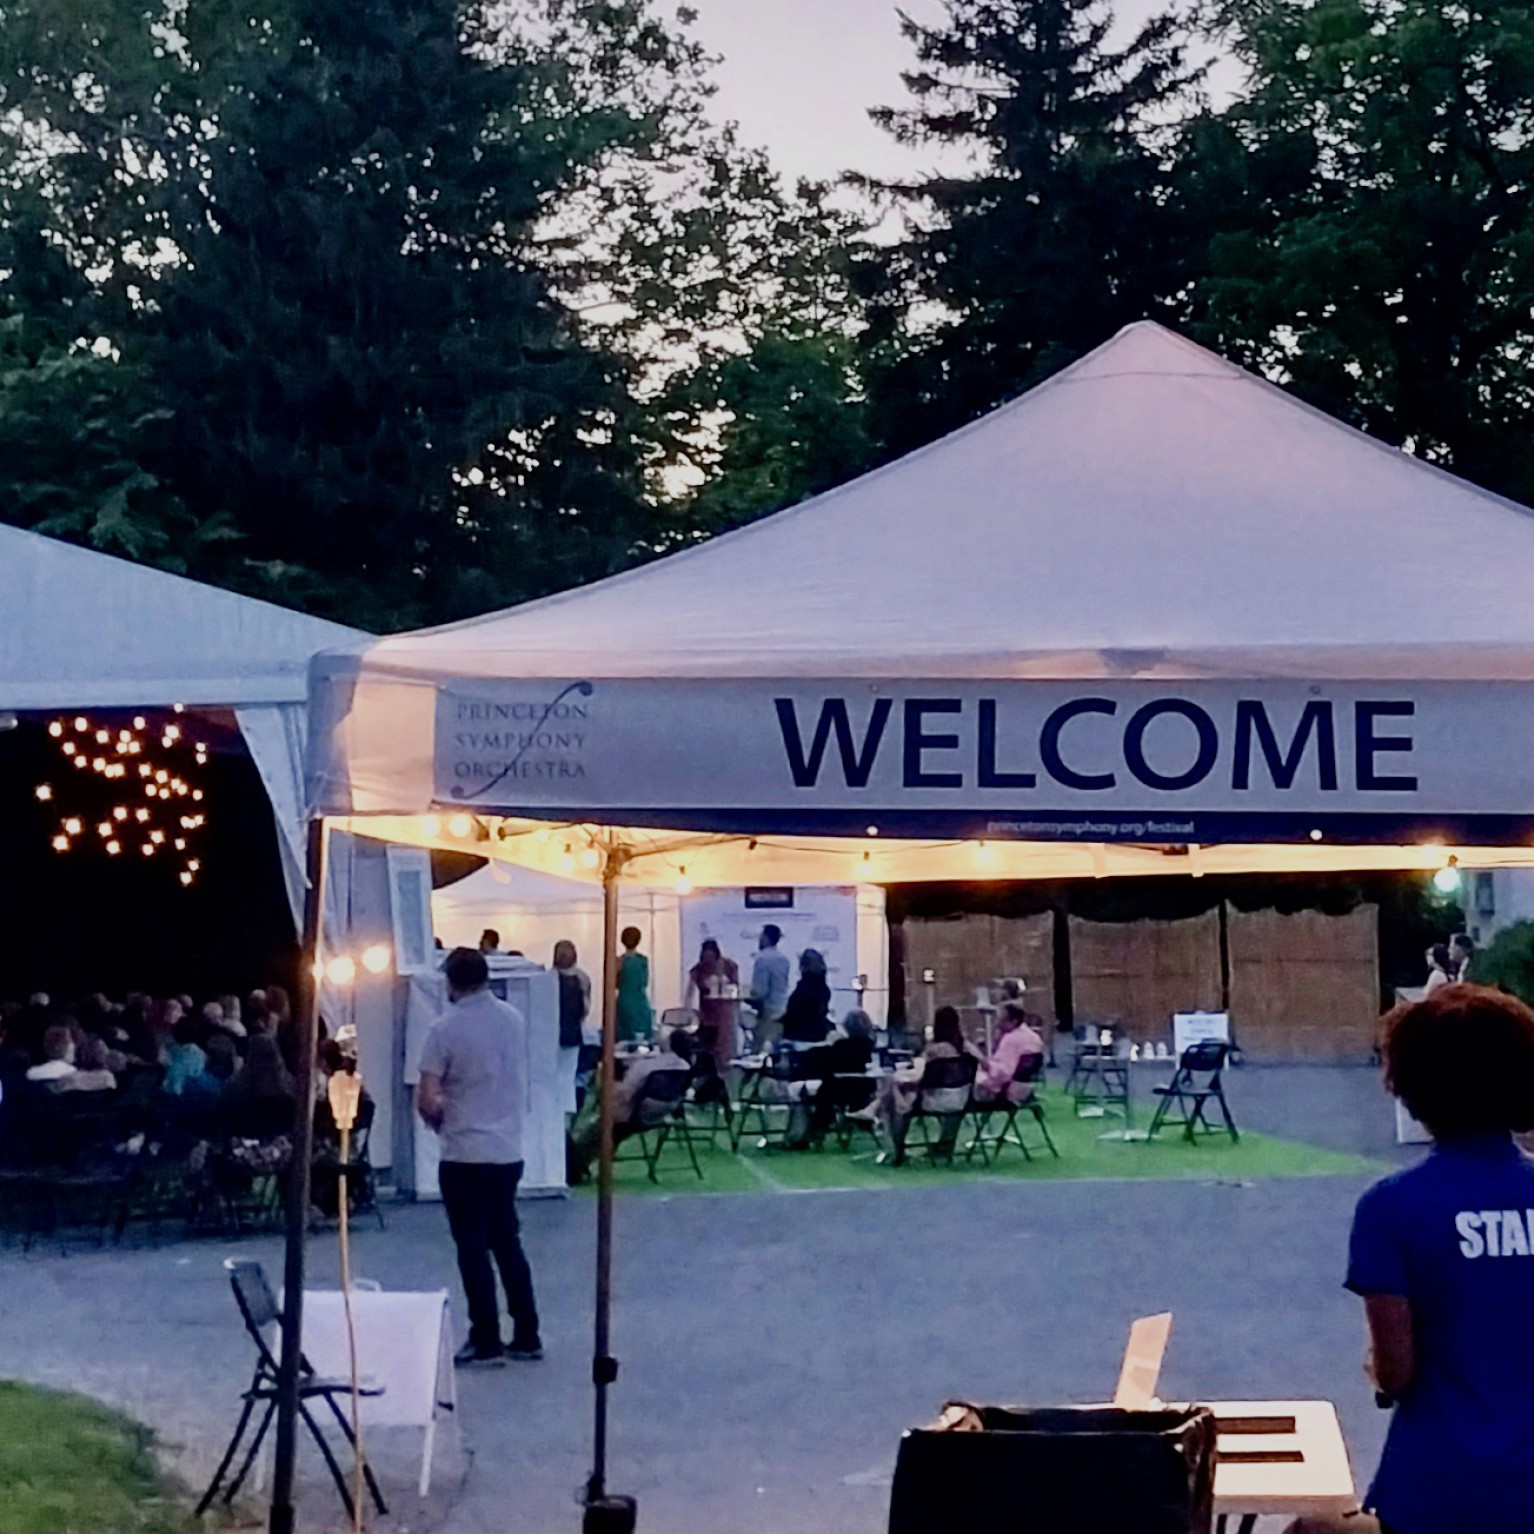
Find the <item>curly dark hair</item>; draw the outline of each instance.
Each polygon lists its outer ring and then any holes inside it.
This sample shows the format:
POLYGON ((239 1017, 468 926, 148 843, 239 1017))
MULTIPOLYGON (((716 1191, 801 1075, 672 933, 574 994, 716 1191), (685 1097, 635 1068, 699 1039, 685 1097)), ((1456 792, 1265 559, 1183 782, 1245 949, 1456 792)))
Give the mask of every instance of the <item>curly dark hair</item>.
POLYGON ((1488 987, 1462 983, 1442 987, 1430 999, 1396 1008, 1384 1019, 1384 1056, 1387 1084, 1416 1118, 1441 1140, 1494 1131, 1524 1132, 1534 1128, 1534 1009, 1510 995, 1488 987))

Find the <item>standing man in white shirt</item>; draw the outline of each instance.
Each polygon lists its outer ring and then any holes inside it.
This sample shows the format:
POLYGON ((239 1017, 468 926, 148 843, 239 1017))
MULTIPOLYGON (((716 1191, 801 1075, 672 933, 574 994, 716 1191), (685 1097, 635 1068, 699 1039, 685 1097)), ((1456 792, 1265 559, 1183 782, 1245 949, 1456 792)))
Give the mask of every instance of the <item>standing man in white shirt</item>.
POLYGON ((470 1320, 469 1340, 454 1358, 459 1367, 541 1359, 542 1348, 531 1274, 520 1240, 516 1193, 523 1169, 523 1130, 528 1111, 530 1076, 528 1024, 518 1010, 490 994, 488 965, 482 953, 460 947, 443 962, 451 1006, 432 1026, 422 1052, 416 1102, 422 1119, 441 1136, 439 1184, 457 1254, 470 1320), (509 1346, 502 1346, 494 1268, 499 1268, 514 1329, 509 1346))
POLYGON ((782 1017, 786 1011, 790 988, 790 963, 788 957, 778 949, 782 934, 777 925, 769 924, 762 929, 759 940, 759 950, 753 965, 749 1002, 756 1014, 754 1037, 755 1048, 767 1050, 782 1036, 782 1017))

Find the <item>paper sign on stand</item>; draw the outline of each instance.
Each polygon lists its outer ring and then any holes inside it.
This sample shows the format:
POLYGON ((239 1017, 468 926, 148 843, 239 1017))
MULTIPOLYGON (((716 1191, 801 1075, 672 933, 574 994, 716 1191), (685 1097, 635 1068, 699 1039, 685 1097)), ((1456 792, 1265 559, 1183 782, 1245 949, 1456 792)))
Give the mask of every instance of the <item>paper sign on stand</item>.
MULTIPOLYGON (((424 1431, 419 1490, 423 1498, 429 1491, 438 1414, 457 1410, 447 1292, 392 1292, 358 1287, 352 1295, 359 1373, 371 1386, 382 1386, 382 1394, 362 1397, 359 1408, 363 1428, 408 1427, 424 1431)), ((306 1356, 320 1376, 345 1379, 350 1376, 350 1356, 343 1296, 339 1291, 304 1291, 303 1345, 306 1356)))
POLYGON ((1179 1061, 1186 1050, 1196 1044, 1209 1041, 1230 1043, 1230 1021, 1228 1012, 1193 1011, 1173 1015, 1173 1049, 1175 1058, 1179 1061))

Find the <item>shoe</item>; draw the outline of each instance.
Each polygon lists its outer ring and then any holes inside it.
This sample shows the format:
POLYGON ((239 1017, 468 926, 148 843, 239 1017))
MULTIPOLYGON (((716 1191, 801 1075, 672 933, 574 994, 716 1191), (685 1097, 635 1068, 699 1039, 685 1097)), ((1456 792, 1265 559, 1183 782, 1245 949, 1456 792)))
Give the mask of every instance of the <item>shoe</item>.
POLYGON ((861 1124, 874 1124, 878 1122, 878 1117, 876 1111, 873 1107, 848 1112, 845 1116, 848 1120, 861 1124))
POLYGON ((477 1368, 504 1367, 506 1360, 505 1351, 498 1345, 494 1351, 484 1351, 471 1342, 466 1344, 455 1353, 453 1363, 456 1368, 477 1368))
POLYGON ((527 1362, 543 1360, 544 1354, 540 1341, 535 1340, 530 1343, 514 1342, 505 1349, 504 1357, 512 1361, 527 1362))

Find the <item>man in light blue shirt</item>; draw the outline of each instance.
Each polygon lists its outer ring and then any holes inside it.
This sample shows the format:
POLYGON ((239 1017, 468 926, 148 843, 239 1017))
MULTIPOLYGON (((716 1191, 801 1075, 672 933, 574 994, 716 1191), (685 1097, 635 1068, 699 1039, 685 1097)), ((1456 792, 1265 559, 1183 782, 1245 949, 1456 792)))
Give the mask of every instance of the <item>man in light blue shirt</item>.
POLYGON ((748 1002, 756 1013, 755 1044, 758 1049, 768 1048, 781 1037, 783 1015, 786 1010, 790 989, 790 960, 778 947, 783 933, 776 925, 768 924, 762 930, 759 940, 759 950, 753 966, 748 1002))

